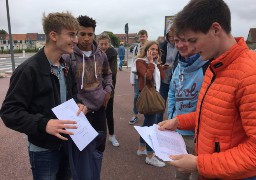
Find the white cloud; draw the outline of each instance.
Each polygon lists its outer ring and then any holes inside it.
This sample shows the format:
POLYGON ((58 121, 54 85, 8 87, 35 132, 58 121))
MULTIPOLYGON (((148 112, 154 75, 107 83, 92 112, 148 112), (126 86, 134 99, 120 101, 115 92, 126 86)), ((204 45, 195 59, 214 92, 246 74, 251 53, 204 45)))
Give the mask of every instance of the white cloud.
MULTIPOLYGON (((167 16, 176 14, 180 10, 187 4, 188 0, 161 0, 157 1, 153 0, 139 0, 141 1, 133 0, 113 0, 109 1, 101 0, 90 1, 82 0, 34 0, 23 0, 19 1, 13 0, 9 0, 9 6, 12 30, 12 33, 16 34, 21 33, 30 33, 34 32, 39 33, 43 33, 41 22, 43 12, 47 13, 52 12, 70 11, 74 16, 83 15, 87 15, 94 18, 97 21, 96 34, 100 33, 106 30, 115 33, 124 33, 124 27, 125 23, 129 23, 129 33, 136 33, 141 29, 145 29, 148 31, 150 39, 155 39, 159 36, 163 35, 164 29, 164 17, 167 16)), ((225 0, 230 7, 232 15, 232 33, 236 36, 242 36, 247 38, 249 28, 256 27, 256 22, 255 18, 256 6, 255 0, 225 0)), ((8 32, 6 5, 5 0, 0 0, 0 5, 1 9, 0 14, 0 29, 4 29, 8 32)))

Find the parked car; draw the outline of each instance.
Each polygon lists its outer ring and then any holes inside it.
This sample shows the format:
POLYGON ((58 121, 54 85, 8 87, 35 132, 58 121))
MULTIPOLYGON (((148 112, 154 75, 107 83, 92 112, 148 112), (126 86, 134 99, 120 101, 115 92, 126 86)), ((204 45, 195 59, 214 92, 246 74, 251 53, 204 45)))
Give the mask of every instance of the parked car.
POLYGON ((134 47, 138 45, 138 43, 132 43, 130 47, 130 51, 132 54, 134 47))

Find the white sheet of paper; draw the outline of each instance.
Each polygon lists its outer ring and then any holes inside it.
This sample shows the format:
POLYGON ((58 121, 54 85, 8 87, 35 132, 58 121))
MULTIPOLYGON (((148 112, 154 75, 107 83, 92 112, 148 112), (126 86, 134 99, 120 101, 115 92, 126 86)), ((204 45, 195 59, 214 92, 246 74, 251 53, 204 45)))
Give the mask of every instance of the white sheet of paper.
POLYGON ((69 100, 51 109, 59 120, 73 120, 77 122, 77 129, 67 129, 70 131, 74 133, 74 135, 70 135, 72 139, 80 151, 81 151, 98 135, 97 131, 93 128, 86 117, 83 112, 81 112, 78 117, 76 114, 79 108, 78 107, 73 98, 69 100))
POLYGON ((157 128, 159 128, 159 126, 155 124, 153 126, 153 130, 152 130, 150 135, 154 149, 156 155, 164 161, 171 161, 173 160, 168 157, 171 155, 187 154, 186 147, 185 143, 182 137, 178 132, 169 130, 161 131, 157 128))
POLYGON ((147 127, 148 126, 142 127, 138 126, 134 126, 134 127, 140 135, 151 148, 154 149, 153 146, 152 141, 150 137, 150 134, 153 129, 153 126, 147 127))

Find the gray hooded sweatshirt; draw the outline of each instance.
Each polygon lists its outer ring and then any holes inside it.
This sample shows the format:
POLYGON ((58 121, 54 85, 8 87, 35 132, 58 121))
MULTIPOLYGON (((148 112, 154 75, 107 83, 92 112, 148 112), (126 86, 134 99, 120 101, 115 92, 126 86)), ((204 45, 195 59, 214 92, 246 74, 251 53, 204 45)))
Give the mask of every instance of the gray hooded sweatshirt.
MULTIPOLYGON (((166 69, 165 72, 165 79, 161 81, 166 84, 170 84, 172 72, 172 68, 178 51, 177 50, 174 45, 168 39, 168 34, 172 25, 172 24, 173 23, 169 24, 166 30, 165 38, 165 42, 166 46, 164 45, 161 46, 161 48, 164 53, 164 63, 162 64, 166 64, 165 63, 170 65, 170 68, 166 69), (163 48, 165 49, 162 49, 163 48)), ((163 56, 161 57, 163 58, 163 56)), ((163 59, 162 60, 163 63, 163 59)))
POLYGON ((70 55, 64 55, 64 59, 69 65, 71 62, 71 67, 73 72, 74 72, 77 84, 78 94, 78 98, 82 100, 84 105, 86 105, 89 110, 94 111, 98 110, 102 107, 106 92, 112 93, 111 92, 113 88, 112 81, 112 73, 108 61, 106 54, 99 49, 96 42, 94 40, 92 47, 92 54, 88 57, 76 46, 74 49, 74 54, 70 55))

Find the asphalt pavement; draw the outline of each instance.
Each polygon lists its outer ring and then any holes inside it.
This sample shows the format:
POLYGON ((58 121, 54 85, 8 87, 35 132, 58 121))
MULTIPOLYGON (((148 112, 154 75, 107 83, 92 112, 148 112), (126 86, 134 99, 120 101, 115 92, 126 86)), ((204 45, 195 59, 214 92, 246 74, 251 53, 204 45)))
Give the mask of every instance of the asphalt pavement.
MULTIPOLYGON (((132 111, 133 103, 133 88, 129 82, 129 69, 124 66, 123 71, 118 71, 114 105, 115 133, 120 144, 120 147, 113 147, 107 137, 106 148, 103 160, 101 179, 106 180, 170 180, 174 179, 174 168, 168 165, 162 168, 154 167, 145 163, 145 156, 137 156, 136 152, 139 142, 139 136, 132 125, 129 125, 128 122, 133 115, 132 111)), ((25 134, 22 134, 6 128, 1 119, 0 122, 0 180, 31 180, 32 178, 28 156, 27 147, 27 138, 25 134)), ((9 85, 9 76, 4 78, 0 78, 0 106, 1 106, 9 85)), ((143 116, 139 114, 139 122, 135 125, 141 125, 143 120, 143 116)))

